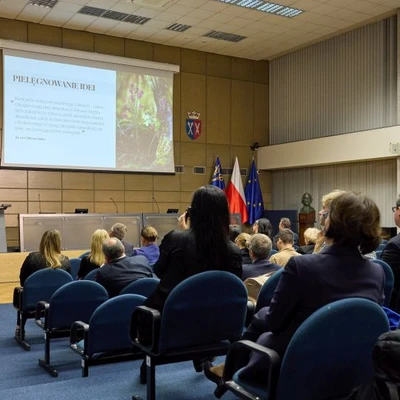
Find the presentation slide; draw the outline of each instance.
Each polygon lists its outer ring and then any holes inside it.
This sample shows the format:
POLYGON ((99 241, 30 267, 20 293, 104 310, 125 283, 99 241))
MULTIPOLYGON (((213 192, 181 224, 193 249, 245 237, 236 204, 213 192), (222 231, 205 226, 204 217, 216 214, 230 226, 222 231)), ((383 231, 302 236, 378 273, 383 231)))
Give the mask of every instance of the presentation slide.
POLYGON ((152 71, 148 74, 141 69, 119 70, 114 65, 101 68, 67 62, 45 60, 12 54, 4 52, 3 59, 4 116, 3 127, 2 166, 65 169, 107 170, 174 173, 172 115, 172 98, 173 76, 157 75, 152 71))

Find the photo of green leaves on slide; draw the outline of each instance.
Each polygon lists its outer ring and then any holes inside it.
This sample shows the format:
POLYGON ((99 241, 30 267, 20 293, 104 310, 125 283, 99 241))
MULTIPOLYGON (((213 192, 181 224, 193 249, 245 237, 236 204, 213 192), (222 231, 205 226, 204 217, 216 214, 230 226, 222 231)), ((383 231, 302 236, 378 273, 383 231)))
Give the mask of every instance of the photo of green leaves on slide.
POLYGON ((173 163, 172 103, 172 88, 167 79, 158 76, 117 72, 116 134, 117 168, 124 169, 134 169, 151 170, 156 165, 158 170, 169 166, 173 163))

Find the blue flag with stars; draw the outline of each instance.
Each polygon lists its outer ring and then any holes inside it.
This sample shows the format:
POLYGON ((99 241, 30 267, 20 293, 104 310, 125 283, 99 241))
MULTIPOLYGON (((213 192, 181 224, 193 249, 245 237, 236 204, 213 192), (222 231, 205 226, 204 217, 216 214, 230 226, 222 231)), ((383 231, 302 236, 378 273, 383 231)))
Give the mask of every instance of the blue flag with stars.
POLYGON ((214 173, 211 181, 211 185, 216 186, 222 190, 225 191, 225 185, 224 180, 222 174, 222 169, 219 157, 216 158, 214 173))
POLYGON ((261 190, 258 178, 258 175, 254 159, 253 158, 251 169, 248 178, 245 190, 246 205, 248 213, 248 223, 252 224, 258 219, 262 218, 264 209, 263 199, 261 190))

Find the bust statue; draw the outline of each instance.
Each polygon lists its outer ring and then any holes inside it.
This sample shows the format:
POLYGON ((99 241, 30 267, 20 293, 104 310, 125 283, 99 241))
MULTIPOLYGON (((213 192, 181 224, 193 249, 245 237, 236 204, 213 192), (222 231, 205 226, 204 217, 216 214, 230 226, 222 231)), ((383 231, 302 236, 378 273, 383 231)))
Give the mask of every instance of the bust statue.
POLYGON ((313 199, 310 193, 307 192, 302 195, 301 202, 303 205, 303 206, 300 211, 300 213, 302 213, 307 214, 315 211, 315 210, 311 205, 313 199))

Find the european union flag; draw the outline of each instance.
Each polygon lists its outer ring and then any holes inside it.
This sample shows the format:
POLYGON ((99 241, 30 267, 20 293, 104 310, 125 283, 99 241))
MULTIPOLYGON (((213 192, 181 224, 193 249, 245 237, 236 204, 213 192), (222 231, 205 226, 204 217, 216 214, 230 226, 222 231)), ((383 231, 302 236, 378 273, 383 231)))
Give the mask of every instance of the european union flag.
POLYGON ((264 209, 263 199, 261 190, 258 178, 258 175, 254 159, 253 158, 251 169, 248 178, 245 190, 246 205, 248 213, 248 223, 253 224, 257 219, 262 218, 264 209))
POLYGON ((224 180, 222 174, 222 169, 219 157, 216 158, 214 173, 211 181, 211 185, 217 186, 219 188, 224 191, 225 191, 225 185, 224 180))

